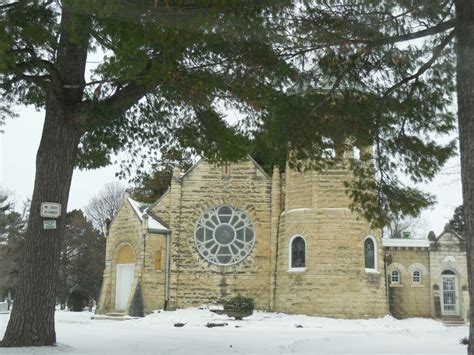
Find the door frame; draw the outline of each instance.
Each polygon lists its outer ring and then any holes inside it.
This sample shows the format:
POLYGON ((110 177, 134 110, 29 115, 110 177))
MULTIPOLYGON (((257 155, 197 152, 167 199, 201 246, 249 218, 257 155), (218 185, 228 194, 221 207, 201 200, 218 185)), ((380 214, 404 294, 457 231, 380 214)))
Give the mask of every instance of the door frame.
POLYGON ((124 311, 127 307, 127 305, 130 300, 130 296, 132 292, 135 273, 135 263, 126 263, 122 264, 116 264, 116 268, 115 297, 115 310, 122 311, 124 311), (122 286, 120 281, 119 283, 119 275, 121 274, 121 270, 125 270, 123 269, 131 269, 132 273, 131 279, 130 282, 130 291, 128 297, 127 302, 123 308, 119 307, 118 303, 119 299, 119 285, 122 286))
POLYGON ((460 301, 459 282, 459 278, 457 272, 451 269, 446 269, 441 272, 441 312, 442 316, 459 316, 460 314, 460 301), (453 311, 445 311, 444 306, 444 277, 454 277, 454 281, 455 303, 455 310, 453 311), (452 274, 448 274, 442 275, 446 271, 452 272, 452 274))

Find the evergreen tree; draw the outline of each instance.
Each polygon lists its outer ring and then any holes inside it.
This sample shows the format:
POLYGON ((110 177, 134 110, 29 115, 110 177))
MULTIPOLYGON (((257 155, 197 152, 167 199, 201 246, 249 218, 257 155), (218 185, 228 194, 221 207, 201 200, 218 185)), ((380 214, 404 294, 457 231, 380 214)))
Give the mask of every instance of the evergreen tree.
MULTIPOLYGON (((359 164, 352 165, 360 179, 351 186, 353 200, 362 205, 366 216, 374 215, 383 224, 387 224, 389 211, 402 211, 402 215, 416 215, 421 207, 426 207, 434 202, 431 195, 397 181, 398 172, 406 173, 414 182, 430 180, 455 149, 454 141, 444 146, 437 141, 437 136, 453 131, 455 120, 448 107, 456 90, 462 179, 468 253, 469 290, 471 297, 471 320, 474 320, 474 239, 474 200, 472 184, 474 177, 473 153, 474 149, 474 98, 473 93, 474 80, 474 2, 467 0, 380 1, 374 0, 353 1, 347 0, 326 1, 302 0, 297 12, 288 9, 288 16, 279 16, 282 32, 287 28, 295 28, 287 45, 281 46, 281 52, 302 67, 303 96, 310 97, 314 104, 310 112, 321 119, 315 118, 314 130, 327 131, 320 139, 330 137, 333 142, 342 141, 348 137, 358 146, 374 145, 377 184, 371 185, 365 177, 373 172, 359 164), (334 120, 344 129, 334 130, 334 120)), ((468 354, 474 354, 474 322, 471 323, 468 354)), ((289 125, 288 134, 312 131, 296 129, 297 121, 289 125)), ((294 134, 294 144, 298 145, 304 135, 294 134)))
POLYGON ((133 317, 144 317, 144 306, 142 292, 140 283, 138 281, 137 286, 130 306, 129 315, 133 317))
POLYGON ((267 23, 274 12, 290 1, 202 0, 191 1, 187 0, 86 1, 65 0, 60 3, 53 1, 14 1, 0 3, 0 92, 5 102, 34 105, 46 109, 43 133, 37 155, 35 183, 25 241, 24 260, 20 266, 20 281, 13 311, 1 346, 22 346, 51 345, 57 341, 54 327, 55 285, 60 257, 60 238, 64 234, 68 197, 74 167, 95 168, 109 164, 112 153, 127 149, 130 159, 122 164, 124 175, 136 164, 142 167, 144 159, 153 157, 160 147, 166 150, 174 146, 192 147, 193 151, 213 159, 237 159, 246 153, 248 137, 240 126, 226 124, 222 112, 223 103, 258 118, 264 112, 270 96, 284 88, 288 77, 294 72, 288 64, 274 53, 267 23), (56 202, 62 204, 62 214, 57 220, 57 229, 45 230, 39 213, 41 202, 56 202), (86 66, 91 54, 99 50, 105 53, 100 63, 88 74, 86 66))
POLYGON ((455 232, 456 232, 465 239, 466 235, 465 236, 466 229, 466 225, 464 211, 463 205, 461 205, 455 208, 453 216, 450 222, 455 232))
POLYGON ((474 166, 470 166, 470 137, 474 136, 472 90, 474 83, 474 37, 473 33, 474 5, 465 0, 439 2, 424 0, 417 6, 405 1, 382 2, 374 0, 326 2, 303 0, 295 7, 291 1, 198 0, 194 1, 135 1, 132 6, 127 2, 66 0, 61 3, 41 1, 18 1, 0 5, 0 92, 7 102, 30 104, 46 108, 45 127, 38 152, 35 186, 25 243, 25 257, 30 262, 21 264, 19 292, 2 345, 47 345, 55 342, 54 319, 54 288, 59 259, 59 240, 65 229, 65 215, 73 167, 94 168, 108 164, 112 153, 125 149, 131 151, 130 160, 123 163, 124 175, 137 163, 139 167, 159 149, 189 149, 214 161, 240 159, 261 141, 268 149, 263 158, 280 164, 288 154, 294 167, 303 168, 302 161, 311 161, 311 167, 322 168, 337 163, 342 148, 354 145, 361 148, 374 145, 374 165, 366 150, 351 165, 358 179, 347 186, 354 201, 353 208, 378 225, 386 224, 389 211, 413 216, 434 201, 431 195, 401 183, 396 173, 402 171, 418 182, 430 180, 456 148, 454 142, 442 146, 433 136, 452 132, 455 120, 447 109, 456 73, 463 180, 468 236, 474 227, 474 204, 469 185, 474 176, 474 166), (64 208, 56 230, 43 230, 38 208, 43 201, 60 202, 64 208), (85 77, 88 54, 98 49, 107 53, 86 83, 85 77), (223 105, 239 110, 246 117, 236 125, 225 123, 223 105), (407 41, 419 38, 427 39, 420 47, 407 41), (456 53, 452 49, 455 36, 457 41, 456 53))
POLYGON ((174 168, 177 168, 181 171, 187 171, 192 166, 193 162, 191 154, 187 151, 173 149, 163 153, 159 164, 154 165, 152 172, 138 176, 136 186, 133 190, 132 196, 133 198, 146 203, 153 203, 163 195, 167 191, 170 186, 174 168))
POLYGON ((61 240, 61 250, 58 277, 56 285, 58 302, 63 306, 67 303, 68 298, 73 291, 90 299, 98 299, 102 282, 104 267, 106 241, 102 234, 97 231, 93 226, 91 222, 87 221, 81 210, 73 210, 66 215, 66 231, 61 240))
POLYGON ((14 294, 18 284, 18 279, 19 261, 22 248, 24 241, 24 235, 26 223, 25 220, 25 214, 16 213, 13 205, 9 200, 9 196, 4 193, 0 193, 0 298, 4 296, 3 292, 9 291, 14 294))

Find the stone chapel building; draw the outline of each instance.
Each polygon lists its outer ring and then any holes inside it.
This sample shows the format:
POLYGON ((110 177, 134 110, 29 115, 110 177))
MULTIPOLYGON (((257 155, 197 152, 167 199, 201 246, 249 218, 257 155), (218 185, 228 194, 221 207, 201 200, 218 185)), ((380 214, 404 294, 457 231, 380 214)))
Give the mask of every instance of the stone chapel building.
POLYGON ((372 229, 368 223, 350 210, 344 182, 351 179, 351 172, 342 165, 323 171, 296 172, 287 167, 285 175, 275 167, 270 177, 251 157, 244 161, 220 166, 201 160, 185 173, 175 171, 169 190, 152 205, 141 204, 127 197, 110 225, 107 242, 104 278, 97 314, 127 314, 138 283, 141 287, 146 313, 155 310, 217 305, 239 294, 254 299, 257 309, 341 318, 367 318, 382 317, 390 311, 397 317, 456 317, 465 319, 468 304, 465 242, 450 229, 440 236, 421 241, 382 240, 381 231, 372 229))

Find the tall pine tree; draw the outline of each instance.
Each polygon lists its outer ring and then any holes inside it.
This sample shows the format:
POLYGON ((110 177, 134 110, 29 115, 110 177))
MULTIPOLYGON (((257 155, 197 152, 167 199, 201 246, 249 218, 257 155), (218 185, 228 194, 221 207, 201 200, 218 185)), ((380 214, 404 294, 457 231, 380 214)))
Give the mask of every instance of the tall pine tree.
POLYGON ((222 102, 257 118, 264 110, 269 97, 283 89, 288 76, 292 74, 290 66, 273 52, 269 31, 265 24, 275 10, 287 2, 228 0, 189 0, 86 1, 65 0, 60 3, 52 1, 14 1, 0 3, 0 92, 5 102, 34 105, 45 110, 43 133, 37 155, 35 183, 25 241, 23 261, 20 266, 20 281, 13 311, 1 346, 25 346, 50 345, 56 342, 54 323, 55 285, 60 253, 60 239, 65 231, 65 217, 72 175, 75 167, 94 168, 109 164, 112 153, 126 149, 130 152, 130 160, 123 165, 124 173, 156 153, 159 148, 167 149, 178 144, 214 159, 237 159, 245 154, 248 138, 240 127, 225 123, 222 111, 222 102), (62 205, 62 214, 57 220, 57 229, 45 230, 40 215, 41 202, 56 202, 62 205), (91 54, 97 51, 105 53, 100 63, 89 73, 88 63, 91 54))

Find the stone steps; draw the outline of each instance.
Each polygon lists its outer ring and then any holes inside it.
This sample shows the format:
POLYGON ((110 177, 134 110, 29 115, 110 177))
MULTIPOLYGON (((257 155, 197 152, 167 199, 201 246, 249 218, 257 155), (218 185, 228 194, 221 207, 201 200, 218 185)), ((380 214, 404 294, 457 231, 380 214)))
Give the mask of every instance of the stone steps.
POLYGON ((443 317, 442 320, 443 324, 444 324, 448 326, 458 326, 465 325, 466 323, 461 317, 457 316, 450 316, 448 317, 443 317))
POLYGON ((92 316, 91 319, 98 320, 110 320, 123 321, 132 319, 134 318, 127 315, 123 312, 110 312, 105 314, 100 314, 92 316))

